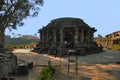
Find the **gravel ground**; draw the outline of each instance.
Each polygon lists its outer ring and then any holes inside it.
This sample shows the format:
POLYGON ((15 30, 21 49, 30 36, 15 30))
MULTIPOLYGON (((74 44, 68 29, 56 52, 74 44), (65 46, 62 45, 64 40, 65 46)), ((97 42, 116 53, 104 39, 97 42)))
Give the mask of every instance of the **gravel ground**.
MULTIPOLYGON (((85 56, 79 56, 79 59, 78 64, 79 62, 78 69, 78 75, 75 74, 74 66, 75 68, 74 64, 71 64, 70 73, 67 72, 67 66, 68 60, 67 56, 66 58, 61 58, 61 63, 62 67, 61 68, 57 68, 56 74, 54 75, 54 79, 57 80, 119 80, 120 78, 119 73, 120 75, 120 64, 116 64, 116 62, 120 63, 120 51, 105 51, 107 52, 98 53, 85 56)), ((12 52, 17 55, 18 59, 18 60, 22 60, 27 62, 31 62, 31 60, 34 64, 34 66, 36 65, 37 67, 33 67, 35 68, 29 71, 29 75, 27 76, 14 76, 15 80, 37 80, 38 77, 40 72, 42 69, 42 67, 39 67, 37 66, 43 65, 47 65, 49 60, 51 60, 53 66, 54 65, 60 65, 60 58, 56 57, 55 59, 55 57, 44 54, 39 54, 31 52, 29 50, 23 49, 19 49, 21 50, 16 50, 12 52)))

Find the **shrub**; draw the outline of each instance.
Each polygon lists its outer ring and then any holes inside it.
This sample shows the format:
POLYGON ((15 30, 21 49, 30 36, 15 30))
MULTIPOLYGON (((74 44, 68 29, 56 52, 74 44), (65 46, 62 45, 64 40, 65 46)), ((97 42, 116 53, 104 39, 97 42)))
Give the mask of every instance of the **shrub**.
POLYGON ((113 50, 120 50, 120 44, 115 44, 117 45, 114 45, 110 48, 113 50))
POLYGON ((48 66, 42 69, 41 74, 40 72, 39 80, 53 80, 52 77, 54 75, 55 69, 53 65, 52 67, 50 60, 48 63, 48 66))

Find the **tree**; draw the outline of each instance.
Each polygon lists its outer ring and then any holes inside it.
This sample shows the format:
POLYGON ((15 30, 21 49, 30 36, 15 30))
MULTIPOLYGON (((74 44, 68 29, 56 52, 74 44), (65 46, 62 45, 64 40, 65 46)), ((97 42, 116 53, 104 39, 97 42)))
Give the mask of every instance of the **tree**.
POLYGON ((0 0, 0 9, 1 11, 3 4, 4 6, 4 0, 0 0))
POLYGON ((4 45, 5 30, 6 28, 10 29, 14 29, 18 28, 15 26, 20 26, 24 25, 23 19, 27 18, 28 16, 35 17, 38 15, 38 11, 40 10, 40 6, 42 6, 43 2, 43 0, 0 0, 0 44, 4 45))
POLYGON ((18 38, 19 37, 23 36, 21 34, 17 34, 18 38))
POLYGON ((14 39, 16 36, 17 35, 13 32, 14 33, 11 33, 14 39))

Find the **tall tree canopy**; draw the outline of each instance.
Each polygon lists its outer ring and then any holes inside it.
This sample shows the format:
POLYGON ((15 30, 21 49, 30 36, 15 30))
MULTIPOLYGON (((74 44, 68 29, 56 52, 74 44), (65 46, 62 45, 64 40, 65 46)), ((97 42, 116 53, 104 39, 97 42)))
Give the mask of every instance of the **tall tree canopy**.
POLYGON ((4 45, 5 29, 7 28, 12 29, 16 29, 17 24, 18 26, 22 26, 24 23, 22 21, 29 16, 35 17, 37 16, 40 9, 40 5, 41 7, 43 3, 43 0, 0 0, 0 44, 4 45))

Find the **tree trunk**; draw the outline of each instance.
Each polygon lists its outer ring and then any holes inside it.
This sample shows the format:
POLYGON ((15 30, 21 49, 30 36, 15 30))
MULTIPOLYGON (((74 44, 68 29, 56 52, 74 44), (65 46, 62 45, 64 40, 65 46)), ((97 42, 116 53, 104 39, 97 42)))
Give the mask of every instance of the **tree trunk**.
POLYGON ((0 29, 0 44, 4 46, 5 40, 5 29, 0 29))

